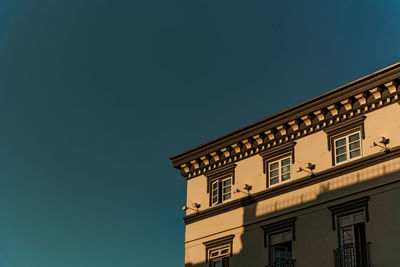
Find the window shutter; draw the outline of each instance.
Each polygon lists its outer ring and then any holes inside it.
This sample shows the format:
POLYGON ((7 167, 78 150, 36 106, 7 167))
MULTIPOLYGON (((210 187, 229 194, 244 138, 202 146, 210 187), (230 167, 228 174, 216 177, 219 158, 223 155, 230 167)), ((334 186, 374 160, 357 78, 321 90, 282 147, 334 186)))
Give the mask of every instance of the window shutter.
POLYGON ((225 257, 227 258, 223 258, 223 267, 229 267, 229 257, 225 257))

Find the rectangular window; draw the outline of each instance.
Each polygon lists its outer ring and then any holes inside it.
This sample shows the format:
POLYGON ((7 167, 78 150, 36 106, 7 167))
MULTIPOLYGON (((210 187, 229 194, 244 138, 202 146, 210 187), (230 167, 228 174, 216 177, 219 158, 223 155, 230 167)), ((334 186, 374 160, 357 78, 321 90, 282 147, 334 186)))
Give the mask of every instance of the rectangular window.
POLYGON ((352 160, 361 156, 361 143, 360 132, 354 132, 352 133, 342 137, 337 138, 333 140, 334 148, 334 155, 335 163, 338 164, 352 160))
POLYGON ((269 163, 269 183, 271 186, 290 180, 291 176, 291 156, 269 163))
POLYGON ((231 177, 221 180, 217 180, 211 183, 211 203, 212 205, 216 205, 227 201, 231 199, 232 195, 232 179, 231 177))
POLYGON ((292 235, 291 231, 287 231, 282 233, 271 235, 269 241, 271 257, 271 262, 270 266, 278 267, 283 266, 293 266, 294 262, 292 260, 292 235))

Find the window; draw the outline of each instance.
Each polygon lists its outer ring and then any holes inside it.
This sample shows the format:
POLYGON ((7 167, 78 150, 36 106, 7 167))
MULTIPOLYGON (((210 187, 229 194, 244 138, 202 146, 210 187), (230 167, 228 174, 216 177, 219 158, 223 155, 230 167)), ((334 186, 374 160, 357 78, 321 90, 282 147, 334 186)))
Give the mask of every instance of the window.
POLYGON ((210 206, 218 205, 219 204, 231 200, 232 196, 232 187, 235 183, 235 174, 234 169, 235 171, 236 164, 232 164, 209 172, 206 176, 207 178, 207 193, 209 193, 210 206))
POLYGON ((334 251, 335 267, 347 267, 370 266, 369 249, 369 242, 366 241, 365 223, 369 221, 368 205, 369 197, 365 197, 357 199, 348 202, 329 207, 332 213, 332 222, 333 230, 335 230, 336 221, 338 228, 338 240, 339 246, 334 251))
POLYGON ((290 265, 292 260, 292 240, 291 235, 292 237, 291 231, 287 231, 282 233, 271 235, 269 239, 270 251, 271 255, 270 260, 271 261, 270 266, 278 267, 282 266, 293 266, 291 265, 290 265))
POLYGON ((347 162, 362 157, 362 144, 361 140, 366 138, 365 137, 364 120, 367 118, 364 116, 358 116, 335 124, 325 128, 324 130, 327 134, 328 146, 328 150, 332 152, 332 164, 333 166, 347 162))
POLYGON ((291 178, 291 172, 292 166, 291 166, 294 162, 294 155, 295 157, 294 148, 297 142, 288 142, 277 147, 266 150, 260 153, 263 160, 263 170, 266 175, 267 183, 267 188, 271 186, 277 185, 290 180, 291 178))
POLYGON ((229 260, 230 250, 229 246, 221 248, 210 250, 209 252, 210 256, 209 254, 210 263, 212 267, 229 267, 229 260))
POLYGON ((215 205, 230 200, 232 196, 232 177, 220 180, 219 180, 212 182, 211 191, 211 201, 212 205, 215 205))
POLYGON ((269 183, 271 186, 288 180, 291 178, 291 157, 285 157, 285 158, 269 163, 269 168, 268 166, 269 173, 268 178, 269 176, 269 183))
POLYGON ((295 261, 292 257, 292 242, 295 241, 295 224, 296 218, 295 217, 280 221, 260 227, 264 230, 264 245, 267 249, 268 253, 268 263, 267 267, 295 267, 295 261))
POLYGON ((336 164, 339 164, 348 161, 352 160, 361 156, 361 139, 360 137, 361 135, 359 131, 358 132, 354 132, 341 137, 338 137, 333 140, 334 146, 334 159, 336 164))
POLYGON ((234 235, 231 235, 227 236, 216 239, 202 243, 205 245, 206 253, 206 263, 208 262, 210 267, 229 267, 229 266, 230 257, 232 256, 233 242, 234 235))

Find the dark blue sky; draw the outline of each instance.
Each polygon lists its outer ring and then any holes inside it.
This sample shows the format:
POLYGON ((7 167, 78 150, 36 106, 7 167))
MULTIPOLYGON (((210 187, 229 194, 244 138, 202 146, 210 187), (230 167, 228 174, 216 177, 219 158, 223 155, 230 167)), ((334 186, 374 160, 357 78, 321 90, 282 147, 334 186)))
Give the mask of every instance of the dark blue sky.
POLYGON ((0 267, 74 267, 183 266, 184 252, 184 225, 180 208, 185 202, 185 180, 171 166, 168 157, 268 116, 384 67, 400 61, 400 1, 267 1, 155 0, 145 1, 123 0, 0 0, 0 267))

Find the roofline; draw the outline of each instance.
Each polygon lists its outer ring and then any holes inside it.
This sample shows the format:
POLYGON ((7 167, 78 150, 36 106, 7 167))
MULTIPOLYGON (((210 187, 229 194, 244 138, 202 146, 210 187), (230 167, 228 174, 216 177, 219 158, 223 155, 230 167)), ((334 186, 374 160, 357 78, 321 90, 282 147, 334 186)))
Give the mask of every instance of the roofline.
POLYGON ((212 150, 216 150, 222 148, 228 142, 234 143, 234 139, 238 138, 242 139, 247 138, 256 131, 267 126, 271 127, 275 123, 293 115, 294 112, 298 116, 299 112, 303 112, 307 109, 312 108, 316 109, 323 101, 324 107, 328 101, 334 103, 334 100, 340 92, 340 96, 343 97, 343 93, 354 93, 354 91, 362 87, 370 86, 372 88, 375 81, 380 80, 400 72, 400 62, 399 62, 351 82, 306 101, 277 113, 266 118, 231 132, 220 137, 192 148, 186 151, 170 157, 174 167, 176 167, 184 162, 189 161, 207 153, 212 150))

